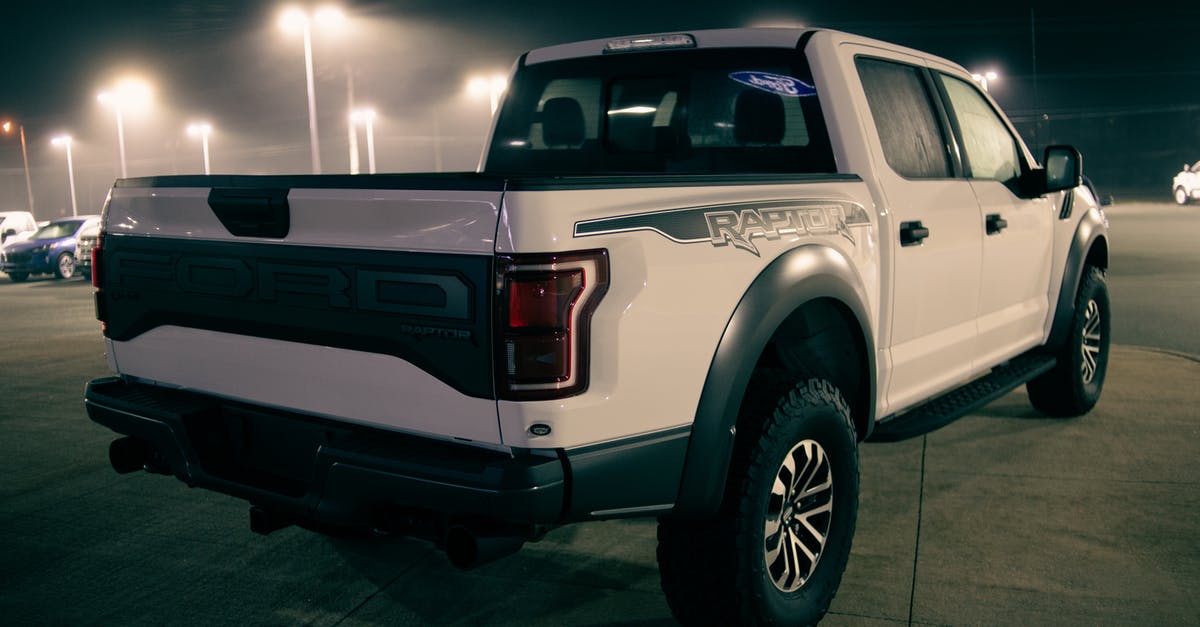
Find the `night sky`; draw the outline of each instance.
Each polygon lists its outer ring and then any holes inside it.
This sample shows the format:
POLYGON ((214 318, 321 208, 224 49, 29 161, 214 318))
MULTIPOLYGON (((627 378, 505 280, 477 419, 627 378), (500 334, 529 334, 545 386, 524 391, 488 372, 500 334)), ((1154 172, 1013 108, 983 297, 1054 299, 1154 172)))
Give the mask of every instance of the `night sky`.
MULTIPOLYGON (((788 22, 854 32, 938 54, 973 70, 996 69, 1002 77, 991 85, 992 94, 1021 127, 1046 117, 1059 139, 1086 146, 1098 131, 1080 120, 1105 119, 1110 127, 1139 126, 1157 116, 1174 143, 1146 145, 1154 154, 1200 152, 1200 64, 1196 46, 1200 4, 1147 9, 1145 4, 1098 5, 1085 12, 1009 3, 753 2, 614 1, 601 3, 531 2, 470 2, 416 0, 404 2, 341 2, 350 20, 341 35, 313 34, 323 159, 326 172, 347 171, 347 74, 353 75, 355 101, 379 110, 376 138, 381 171, 435 170, 431 147, 438 145, 443 169, 474 169, 488 121, 487 105, 464 97, 466 77, 479 70, 506 72, 515 58, 526 49, 579 39, 643 33, 788 22)), ((39 214, 61 211, 66 192, 65 157, 48 143, 54 133, 69 132, 76 138, 75 165, 80 196, 95 207, 118 172, 113 115, 96 102, 96 94, 124 74, 137 73, 155 85, 155 106, 147 116, 125 122, 131 176, 201 172, 199 143, 182 132, 188 121, 202 118, 214 123, 213 166, 216 172, 306 172, 309 166, 303 55, 299 36, 284 35, 275 22, 284 2, 184 1, 30 2, 5 2, 0 41, 0 117, 25 125, 39 214)), ((19 141, 0 136, 0 210, 24 208, 25 192, 19 141)), ((1099 167, 1113 161, 1101 153, 1099 167)))

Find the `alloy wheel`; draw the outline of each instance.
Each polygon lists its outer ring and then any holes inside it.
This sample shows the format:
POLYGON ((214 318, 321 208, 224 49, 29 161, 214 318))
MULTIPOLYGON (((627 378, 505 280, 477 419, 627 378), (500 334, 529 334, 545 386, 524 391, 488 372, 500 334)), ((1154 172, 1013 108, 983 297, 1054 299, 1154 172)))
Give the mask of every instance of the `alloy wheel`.
POLYGON ((764 557, 767 573, 778 590, 787 593, 794 592, 803 586, 812 575, 823 552, 829 533, 832 517, 833 494, 832 475, 828 457, 822 446, 814 440, 803 440, 794 446, 785 457, 776 475, 767 506, 764 530, 764 557))
POLYGON ((1082 353, 1081 370, 1082 381, 1086 385, 1091 384, 1095 376, 1101 356, 1101 315, 1100 308, 1095 300, 1089 300, 1082 327, 1081 355, 1082 353))

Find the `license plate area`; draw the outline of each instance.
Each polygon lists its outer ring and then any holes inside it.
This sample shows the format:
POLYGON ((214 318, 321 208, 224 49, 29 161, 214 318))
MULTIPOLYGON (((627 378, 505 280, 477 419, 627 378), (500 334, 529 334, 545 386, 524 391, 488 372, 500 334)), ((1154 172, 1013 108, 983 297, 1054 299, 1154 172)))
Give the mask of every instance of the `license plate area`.
POLYGON ((185 426, 202 468, 210 475, 233 482, 296 498, 304 496, 313 484, 317 457, 321 445, 339 440, 338 430, 296 417, 223 404, 212 412, 185 418, 185 426))

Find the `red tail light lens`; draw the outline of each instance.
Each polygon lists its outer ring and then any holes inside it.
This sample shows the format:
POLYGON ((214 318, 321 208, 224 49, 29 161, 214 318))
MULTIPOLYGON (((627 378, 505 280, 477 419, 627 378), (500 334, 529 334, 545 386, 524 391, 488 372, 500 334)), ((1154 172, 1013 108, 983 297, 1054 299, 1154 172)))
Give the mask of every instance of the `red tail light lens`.
POLYGON ((94 246, 91 251, 91 256, 92 286, 98 289, 101 287, 102 255, 101 255, 104 236, 103 232, 101 231, 94 246))
POLYGON ((94 297, 96 317, 101 323, 102 332, 107 334, 105 295, 102 288, 103 284, 103 253, 102 249, 105 237, 104 231, 101 229, 91 253, 91 278, 94 289, 94 297))
POLYGON ((499 398, 514 400, 530 400, 560 398, 581 393, 587 389, 590 324, 591 316, 608 287, 608 262, 606 250, 564 254, 499 257, 497 261, 497 353, 496 375, 499 398))
POLYGON ((583 270, 576 269, 564 272, 552 273, 514 273, 506 277, 507 282, 509 326, 515 328, 545 327, 566 329, 568 325, 570 310, 583 288, 583 270))

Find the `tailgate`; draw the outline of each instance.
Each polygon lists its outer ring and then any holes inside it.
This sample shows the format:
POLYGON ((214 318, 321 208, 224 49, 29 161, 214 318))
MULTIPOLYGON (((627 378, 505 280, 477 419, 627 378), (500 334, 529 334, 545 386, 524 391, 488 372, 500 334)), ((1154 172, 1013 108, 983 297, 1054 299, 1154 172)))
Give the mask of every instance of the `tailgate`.
POLYGON ((394 429, 494 444, 500 444, 493 390, 491 323, 491 289, 495 231, 503 181, 466 174, 449 176, 173 177, 118 182, 107 210, 99 303, 111 354, 121 374, 234 399, 394 429))

